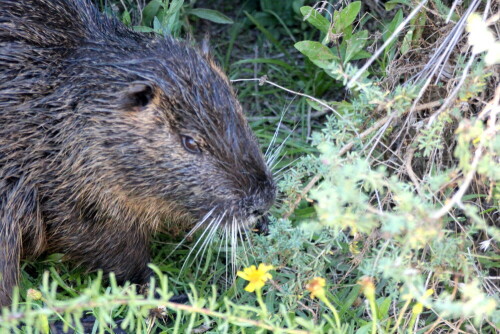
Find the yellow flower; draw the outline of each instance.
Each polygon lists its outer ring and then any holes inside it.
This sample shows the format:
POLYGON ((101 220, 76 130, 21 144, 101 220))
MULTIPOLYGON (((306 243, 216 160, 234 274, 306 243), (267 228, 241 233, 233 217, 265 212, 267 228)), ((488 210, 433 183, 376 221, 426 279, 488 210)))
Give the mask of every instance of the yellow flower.
POLYGON ((253 292, 256 290, 260 290, 265 284, 268 279, 272 279, 272 275, 267 272, 275 268, 272 265, 260 264, 257 269, 254 264, 247 268, 244 268, 243 272, 239 270, 236 275, 250 282, 244 289, 249 292, 253 292))
MULTIPOLYGON (((421 302, 418 302, 413 306, 412 311, 413 313, 418 315, 419 314, 423 312, 424 306, 421 302)), ((423 299, 426 299, 431 296, 434 292, 434 290, 432 289, 427 289, 423 296, 423 299)))
POLYGON ((306 286, 306 288, 310 293, 311 298, 319 297, 320 299, 325 293, 324 288, 326 284, 326 282, 324 278, 318 277, 314 277, 306 286))
POLYGON ((417 315, 423 312, 423 308, 424 308, 423 304, 422 304, 418 302, 418 303, 415 304, 412 309, 412 313, 417 315))
POLYGON ((360 285, 363 292, 368 299, 373 298, 375 298, 375 294, 376 288, 372 277, 362 277, 358 282, 359 286, 360 285))
POLYGON ((28 289, 27 292, 27 297, 33 300, 41 300, 42 298, 43 297, 41 292, 35 289, 28 289))
POLYGON ((349 245, 349 249, 352 254, 356 255, 360 253, 359 246, 359 242, 357 241, 355 242, 351 242, 349 245))
POLYGON ((432 289, 427 289, 429 290, 425 290, 427 291, 425 292, 423 297, 426 298, 430 297, 434 292, 434 290, 432 289))

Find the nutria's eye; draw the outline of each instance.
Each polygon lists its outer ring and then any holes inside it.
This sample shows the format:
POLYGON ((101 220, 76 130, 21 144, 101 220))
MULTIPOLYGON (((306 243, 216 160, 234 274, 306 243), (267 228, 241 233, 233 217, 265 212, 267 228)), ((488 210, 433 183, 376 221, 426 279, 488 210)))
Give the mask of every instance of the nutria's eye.
POLYGON ((195 140, 195 139, 189 136, 185 135, 181 135, 181 139, 183 147, 189 152, 194 154, 198 154, 202 152, 201 151, 198 144, 195 140))

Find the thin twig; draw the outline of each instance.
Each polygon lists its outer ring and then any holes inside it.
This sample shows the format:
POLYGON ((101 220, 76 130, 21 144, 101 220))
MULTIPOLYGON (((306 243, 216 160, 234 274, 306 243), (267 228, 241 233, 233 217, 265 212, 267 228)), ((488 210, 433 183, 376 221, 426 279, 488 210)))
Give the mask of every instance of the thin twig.
POLYGON ((420 196, 425 199, 425 195, 421 189, 419 180, 413 170, 412 165, 412 160, 416 149, 415 147, 411 147, 408 152, 407 156, 405 160, 405 167, 408 175, 415 186, 415 188, 420 196))
POLYGON ((461 201, 461 199, 467 190, 476 172, 477 167, 484 150, 483 145, 479 145, 474 154, 473 160, 471 164, 471 169, 465 177, 464 181, 457 192, 453 196, 450 200, 446 202, 444 206, 429 216, 435 220, 439 219, 448 213, 454 205, 461 201))
MULTIPOLYGON (((390 119, 394 116, 398 114, 395 112, 391 114, 386 116, 374 123, 371 127, 364 131, 360 134, 359 138, 362 139, 366 137, 381 127, 390 119)), ((350 142, 343 146, 341 150, 339 152, 339 156, 341 156, 348 152, 356 143, 356 141, 350 141, 350 142)))
MULTIPOLYGON (((359 137, 362 139, 366 137, 384 125, 390 119, 397 116, 399 112, 394 112, 384 117, 376 122, 369 128, 361 133, 359 137)), ((414 111, 418 111, 430 109, 434 108, 441 105, 442 101, 434 101, 420 105, 413 109, 414 111)), ((353 140, 345 145, 339 152, 340 157, 347 152, 357 143, 353 140)), ((405 111, 403 114, 407 113, 405 111)), ((384 108, 379 108, 382 109, 384 108)))
POLYGON ((317 182, 321 179, 321 174, 316 174, 303 189, 292 205, 290 207, 288 212, 283 216, 285 219, 290 217, 290 216, 301 201, 303 197, 305 197, 307 194, 317 182))

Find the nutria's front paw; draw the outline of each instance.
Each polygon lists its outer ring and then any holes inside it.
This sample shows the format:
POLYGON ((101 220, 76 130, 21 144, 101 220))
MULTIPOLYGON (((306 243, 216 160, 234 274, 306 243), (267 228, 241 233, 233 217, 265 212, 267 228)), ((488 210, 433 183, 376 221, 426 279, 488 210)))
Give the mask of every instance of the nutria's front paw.
POLYGON ((169 299, 169 302, 181 304, 186 304, 189 300, 187 294, 178 294, 180 295, 175 295, 169 299))

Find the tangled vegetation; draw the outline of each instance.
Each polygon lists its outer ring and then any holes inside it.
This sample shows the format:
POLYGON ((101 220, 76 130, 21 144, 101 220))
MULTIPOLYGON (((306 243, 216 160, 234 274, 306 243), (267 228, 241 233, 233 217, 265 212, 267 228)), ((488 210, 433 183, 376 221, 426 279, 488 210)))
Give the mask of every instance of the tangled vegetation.
POLYGON ((78 332, 223 333, 498 333, 500 329, 500 70, 500 6, 497 1, 456 0, 328 1, 118 0, 96 1, 107 14, 116 16, 136 30, 199 40, 209 31, 214 55, 233 81, 253 127, 274 170, 280 191, 267 234, 245 233, 237 248, 223 240, 211 244, 188 239, 181 248, 177 238, 160 235, 153 246, 155 276, 146 294, 139 294, 134 286, 117 286, 112 275, 105 285, 101 273, 89 275, 61 261, 61 254, 54 254, 35 263, 24 262, 21 283, 12 307, 1 311, 0 330, 27 333, 42 333, 74 330, 78 332), (186 292, 189 303, 174 303, 168 299, 186 292))

